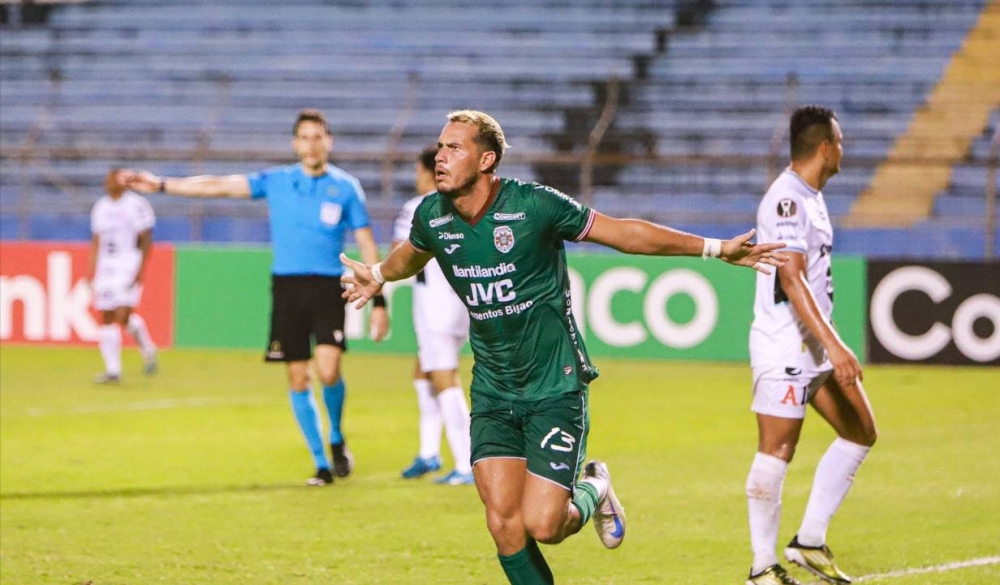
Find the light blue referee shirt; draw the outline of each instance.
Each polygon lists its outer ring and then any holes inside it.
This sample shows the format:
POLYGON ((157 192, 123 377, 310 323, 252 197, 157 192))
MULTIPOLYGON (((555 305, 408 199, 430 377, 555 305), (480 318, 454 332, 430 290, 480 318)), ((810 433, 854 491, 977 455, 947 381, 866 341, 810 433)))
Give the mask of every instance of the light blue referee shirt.
POLYGON ((252 198, 267 197, 273 254, 272 273, 276 275, 311 275, 340 276, 345 269, 339 259, 347 232, 370 226, 363 188, 357 179, 336 166, 327 164, 327 173, 318 177, 307 176, 299 165, 280 166, 248 175, 252 198))

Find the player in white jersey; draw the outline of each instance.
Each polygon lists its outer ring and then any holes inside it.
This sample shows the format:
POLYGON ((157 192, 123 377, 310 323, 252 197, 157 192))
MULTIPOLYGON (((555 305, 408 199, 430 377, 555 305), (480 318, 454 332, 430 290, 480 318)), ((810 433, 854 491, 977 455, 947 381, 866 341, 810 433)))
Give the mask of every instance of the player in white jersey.
POLYGON ((784 552, 787 559, 830 583, 847 584, 851 579, 837 568, 825 540, 830 520, 851 487, 855 473, 878 436, 873 413, 863 388, 861 367, 853 352, 843 343, 832 324, 833 292, 831 265, 833 230, 821 191, 827 180, 840 170, 842 134, 835 114, 827 108, 809 105, 795 110, 790 121, 791 164, 773 183, 758 206, 757 231, 760 241, 784 241, 790 260, 773 275, 756 274, 755 314, 749 340, 753 378, 753 408, 758 420, 758 449, 746 483, 753 562, 747 585, 786 585, 798 583, 778 562, 776 551, 780 516, 782 486, 788 463, 792 460, 809 403, 831 425, 838 435, 818 464, 802 524, 784 552))
MULTIPOLYGON (((471 464, 470 414, 458 371, 460 350, 468 338, 469 320, 468 312, 446 279, 437 261, 431 259, 417 276, 413 288, 413 319, 418 345, 418 355, 413 382, 417 394, 419 415, 419 452, 410 466, 403 470, 402 477, 408 479, 420 477, 441 468, 440 447, 443 426, 455 463, 455 470, 436 479, 436 483, 452 485, 470 484, 474 482, 471 464)), ((416 165, 416 190, 421 194, 404 203, 394 226, 394 245, 408 241, 414 212, 425 196, 436 190, 434 174, 436 147, 423 150, 416 165)))
POLYGON ((140 300, 145 272, 150 254, 155 217, 151 206, 143 196, 125 190, 130 172, 112 168, 105 178, 105 194, 94 205, 91 212, 92 239, 88 277, 92 289, 94 306, 101 314, 98 343, 106 371, 96 379, 96 383, 113 383, 120 380, 122 366, 121 353, 122 337, 120 328, 124 328, 136 341, 142 354, 145 374, 154 374, 157 368, 156 348, 149 334, 145 321, 134 309, 140 300))

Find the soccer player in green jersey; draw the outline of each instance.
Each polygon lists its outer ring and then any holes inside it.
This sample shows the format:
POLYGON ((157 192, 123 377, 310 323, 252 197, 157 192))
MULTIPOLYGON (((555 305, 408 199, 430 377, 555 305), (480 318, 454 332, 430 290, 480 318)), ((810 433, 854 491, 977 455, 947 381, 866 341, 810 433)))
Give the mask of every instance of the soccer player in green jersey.
POLYGON ((472 398, 472 459, 475 481, 502 567, 512 585, 552 584, 554 577, 536 543, 556 544, 580 530, 592 517, 601 542, 610 549, 620 545, 625 535, 625 514, 611 486, 606 464, 592 461, 582 471, 588 428, 588 384, 599 374, 590 360, 572 313, 564 240, 596 242, 626 253, 667 256, 680 255, 711 257, 768 272, 767 265, 781 266, 787 258, 774 251, 784 244, 751 244, 752 231, 731 240, 706 239, 640 220, 612 218, 594 211, 551 187, 496 176, 507 143, 499 123, 484 112, 465 110, 450 113, 438 141, 435 174, 437 193, 427 196, 415 212, 409 240, 396 247, 381 263, 366 265, 341 256, 354 275, 343 278, 350 286, 343 296, 360 307, 380 292, 382 284, 414 275, 433 257, 469 311, 471 343, 474 355, 472 398))

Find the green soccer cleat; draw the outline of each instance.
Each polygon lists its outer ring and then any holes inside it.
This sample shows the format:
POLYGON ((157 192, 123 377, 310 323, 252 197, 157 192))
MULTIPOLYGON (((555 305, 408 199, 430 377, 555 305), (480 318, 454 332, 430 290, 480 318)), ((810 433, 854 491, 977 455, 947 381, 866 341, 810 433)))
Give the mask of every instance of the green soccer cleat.
POLYGON ((818 547, 811 547, 802 545, 797 541, 797 534, 785 549, 784 553, 787 560, 803 568, 823 580, 836 585, 845 585, 851 583, 851 578, 845 574, 835 565, 832 552, 825 544, 818 547))
POLYGON ((746 582, 746 585, 802 585, 799 581, 791 577, 781 565, 776 564, 769 567, 756 575, 751 574, 746 582))

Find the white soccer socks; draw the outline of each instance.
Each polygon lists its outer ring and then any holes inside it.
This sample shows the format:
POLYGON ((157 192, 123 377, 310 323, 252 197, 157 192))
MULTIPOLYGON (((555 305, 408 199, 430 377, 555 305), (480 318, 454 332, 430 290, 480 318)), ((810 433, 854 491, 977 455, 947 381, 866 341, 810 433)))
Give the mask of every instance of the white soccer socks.
POLYGON ((130 315, 127 322, 126 330, 133 338, 139 346, 142 356, 147 361, 155 357, 156 351, 156 347, 150 336, 144 319, 138 314, 133 312, 130 315))
POLYGON ((434 395, 431 381, 424 379, 415 379, 413 383, 417 396, 419 416, 419 458, 426 460, 439 456, 443 421, 440 412, 438 402, 434 395))
POLYGON ((105 372, 110 375, 115 376, 120 376, 122 368, 121 353, 121 349, 122 341, 120 327, 116 324, 100 325, 98 335, 98 346, 105 365, 105 372))
POLYGON ((779 562, 776 551, 781 511, 781 497, 783 482, 788 464, 780 458, 758 452, 755 456, 746 483, 751 543, 754 558, 751 574, 756 574, 779 562))
POLYGON ((825 544, 826 532, 831 519, 839 507, 853 483, 855 473, 871 448, 857 444, 838 437, 830 446, 817 465, 812 488, 802 523, 798 533, 798 542, 804 546, 815 547, 825 544))
POLYGON ((469 407, 466 401, 464 390, 456 386, 442 391, 437 397, 438 404, 445 428, 445 432, 455 463, 455 468, 459 473, 466 474, 471 473, 471 443, 470 428, 471 424, 469 407))

